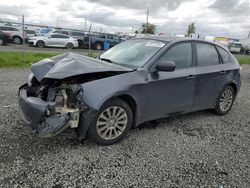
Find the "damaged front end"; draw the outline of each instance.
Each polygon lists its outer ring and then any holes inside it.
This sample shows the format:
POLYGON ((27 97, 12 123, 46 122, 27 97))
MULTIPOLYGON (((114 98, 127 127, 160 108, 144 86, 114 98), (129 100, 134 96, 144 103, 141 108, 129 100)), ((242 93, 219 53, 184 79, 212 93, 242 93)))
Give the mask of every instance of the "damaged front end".
POLYGON ((18 97, 20 112, 22 118, 26 124, 31 126, 36 134, 42 137, 50 137, 58 134, 68 128, 76 128, 77 132, 79 138, 85 136, 89 125, 96 111, 96 110, 85 104, 83 94, 83 84, 96 80, 105 78, 121 74, 132 71, 131 69, 115 65, 72 53, 65 53, 51 58, 42 60, 32 65, 31 70, 32 74, 30 75, 26 84, 20 87, 18 97), (79 126, 80 124, 84 124, 84 126, 79 126))
POLYGON ((56 135, 68 128, 77 128, 79 123, 80 112, 86 109, 81 99, 82 91, 81 86, 76 84, 74 85, 67 85, 63 83, 59 85, 58 84, 46 85, 40 85, 33 76, 31 83, 26 84, 20 87, 19 92, 19 99, 20 113, 22 118, 27 125, 31 126, 34 131, 38 136, 43 137, 51 137, 56 135))

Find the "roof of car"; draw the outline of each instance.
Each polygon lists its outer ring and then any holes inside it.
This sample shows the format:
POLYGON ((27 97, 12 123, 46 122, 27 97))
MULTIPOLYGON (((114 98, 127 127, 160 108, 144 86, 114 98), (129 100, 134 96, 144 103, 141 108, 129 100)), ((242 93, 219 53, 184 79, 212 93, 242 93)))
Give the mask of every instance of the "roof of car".
POLYGON ((143 37, 143 38, 155 40, 158 40, 166 42, 171 42, 169 41, 184 39, 184 40, 189 39, 191 38, 182 37, 168 36, 159 36, 155 35, 153 36, 149 36, 143 37))
POLYGON ((187 37, 183 37, 169 36, 160 36, 154 35, 156 36, 147 36, 142 38, 145 39, 157 40, 165 42, 178 41, 184 41, 189 40, 196 41, 200 41, 216 45, 221 47, 228 51, 228 49, 224 46, 220 44, 213 42, 208 41, 200 39, 196 39, 187 37))

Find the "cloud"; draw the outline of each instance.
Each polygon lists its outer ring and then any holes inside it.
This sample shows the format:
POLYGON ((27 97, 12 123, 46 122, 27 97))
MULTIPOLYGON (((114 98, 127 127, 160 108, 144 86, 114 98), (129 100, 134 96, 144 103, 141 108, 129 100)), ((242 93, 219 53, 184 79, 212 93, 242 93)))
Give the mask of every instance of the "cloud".
POLYGON ((30 8, 32 8, 26 5, 12 5, 14 6, 6 5, 0 5, 0 15, 15 15, 13 16, 29 15, 30 13, 30 8))
POLYGON ((213 4, 208 7, 209 8, 216 11, 217 12, 223 15, 231 16, 236 17, 240 15, 244 16, 248 16, 248 15, 250 11, 250 1, 248 0, 242 0, 244 1, 236 0, 216 0, 213 4))
POLYGON ((99 4, 110 7, 116 7, 132 9, 139 10, 145 10, 149 7, 151 12, 155 12, 161 8, 163 7, 167 10, 174 10, 178 8, 183 2, 193 1, 195 0, 125 0, 127 1, 121 0, 87 0, 90 2, 99 4))

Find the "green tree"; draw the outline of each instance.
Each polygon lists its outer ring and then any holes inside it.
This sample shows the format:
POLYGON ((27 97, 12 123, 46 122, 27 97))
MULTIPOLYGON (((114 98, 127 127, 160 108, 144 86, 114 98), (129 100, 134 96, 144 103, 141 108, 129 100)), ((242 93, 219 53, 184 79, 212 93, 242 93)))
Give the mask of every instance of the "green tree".
POLYGON ((190 34, 195 33, 196 28, 194 22, 192 22, 192 23, 188 25, 187 35, 189 38, 190 34))
POLYGON ((147 24, 145 23, 142 24, 142 29, 141 33, 148 34, 155 34, 156 30, 156 26, 154 24, 148 23, 147 24))

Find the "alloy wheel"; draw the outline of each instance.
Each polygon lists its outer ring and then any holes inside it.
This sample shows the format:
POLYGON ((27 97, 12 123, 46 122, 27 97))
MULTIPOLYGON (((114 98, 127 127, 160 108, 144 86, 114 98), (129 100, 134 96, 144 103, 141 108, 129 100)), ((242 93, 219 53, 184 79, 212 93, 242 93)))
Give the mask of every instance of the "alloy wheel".
POLYGON ((219 105, 221 110, 221 111, 225 112, 230 109, 231 106, 233 102, 233 93, 230 89, 226 89, 223 93, 220 99, 219 105))
POLYGON ((0 46, 3 45, 4 42, 3 39, 0 38, 0 46))
POLYGON ((128 116, 126 112, 123 108, 117 106, 113 106, 106 109, 100 114, 98 119, 96 125, 97 132, 100 137, 104 139, 109 140, 115 139, 121 135, 125 129, 128 123, 128 116))

